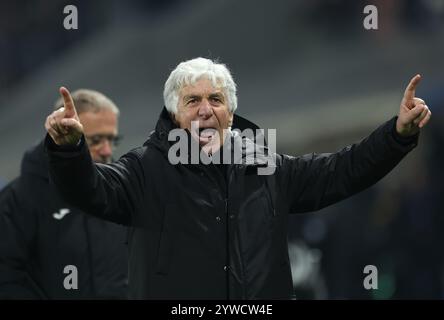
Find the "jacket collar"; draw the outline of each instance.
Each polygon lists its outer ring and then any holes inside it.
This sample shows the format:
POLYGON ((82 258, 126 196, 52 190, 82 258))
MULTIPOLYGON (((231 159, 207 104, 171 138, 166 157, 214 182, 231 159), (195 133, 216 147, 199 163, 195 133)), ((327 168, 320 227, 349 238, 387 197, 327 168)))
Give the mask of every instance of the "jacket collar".
MULTIPOLYGON (((258 166, 263 166, 270 165, 270 161, 272 156, 268 154, 268 149, 265 139, 264 141, 264 145, 257 144, 252 140, 239 134, 239 131, 243 131, 250 128, 254 132, 260 129, 256 124, 240 116, 235 114, 233 118, 233 125, 230 134, 231 143, 225 143, 222 152, 232 154, 232 163, 236 164, 258 166), (234 152, 234 150, 241 150, 241 152, 234 152)), ((169 113, 164 106, 156 123, 155 130, 150 135, 148 139, 144 144, 145 145, 151 144, 158 148, 167 157, 169 148, 176 142, 172 141, 168 141, 168 136, 171 130, 178 128, 178 126, 173 122, 169 113)), ((189 132, 187 129, 187 133, 190 141, 191 137, 189 132)))

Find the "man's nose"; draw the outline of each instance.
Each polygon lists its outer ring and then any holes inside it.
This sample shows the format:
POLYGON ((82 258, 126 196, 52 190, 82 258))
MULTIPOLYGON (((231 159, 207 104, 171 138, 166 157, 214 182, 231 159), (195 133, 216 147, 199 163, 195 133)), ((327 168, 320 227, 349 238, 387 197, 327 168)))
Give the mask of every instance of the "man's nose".
POLYGON ((211 117, 213 113, 212 107, 207 99, 203 99, 201 104, 200 104, 198 113, 199 117, 201 117, 205 119, 207 119, 211 117))
POLYGON ((100 156, 105 157, 111 157, 113 152, 113 149, 110 141, 106 139, 105 139, 99 151, 100 156))

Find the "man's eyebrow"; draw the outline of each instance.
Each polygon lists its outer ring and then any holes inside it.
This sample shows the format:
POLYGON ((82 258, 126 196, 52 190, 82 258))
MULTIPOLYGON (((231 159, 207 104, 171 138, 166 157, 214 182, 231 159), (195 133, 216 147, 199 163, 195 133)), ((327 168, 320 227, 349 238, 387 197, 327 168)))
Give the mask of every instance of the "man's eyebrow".
MULTIPOLYGON (((200 99, 201 97, 200 95, 194 94, 189 94, 184 96, 183 97, 183 101, 185 101, 191 99, 200 99)), ((224 96, 223 92, 215 92, 210 94, 209 93, 209 97, 217 97, 224 98, 224 96)))
POLYGON ((224 98, 224 94, 221 92, 216 92, 211 94, 210 93, 209 97, 220 97, 224 98))
POLYGON ((200 96, 195 94, 188 94, 190 95, 185 95, 183 98, 183 100, 194 99, 200 98, 200 96))

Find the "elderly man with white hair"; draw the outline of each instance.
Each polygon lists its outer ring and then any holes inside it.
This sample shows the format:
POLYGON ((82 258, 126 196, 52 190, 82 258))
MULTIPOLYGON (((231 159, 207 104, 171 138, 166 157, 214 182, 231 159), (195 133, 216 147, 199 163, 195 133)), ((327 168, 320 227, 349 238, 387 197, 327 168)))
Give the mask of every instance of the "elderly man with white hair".
POLYGON ((130 151, 113 164, 94 164, 91 160, 74 104, 67 89, 62 87, 60 91, 65 101, 64 110, 49 115, 45 125, 49 134, 46 139, 52 179, 67 201, 87 212, 102 218, 132 227, 129 242, 129 282, 130 298, 145 299, 288 299, 293 293, 287 241, 287 222, 289 214, 318 210, 348 197, 374 184, 394 168, 404 156, 416 146, 420 129, 429 121, 431 114, 423 100, 415 97, 415 89, 420 79, 419 74, 413 78, 405 91, 398 115, 382 125, 362 141, 330 154, 312 154, 296 157, 274 153, 264 147, 265 155, 272 158, 274 169, 271 174, 257 174, 262 164, 260 156, 252 161, 245 161, 252 149, 241 147, 242 155, 235 161, 232 155, 236 150, 225 145, 251 146, 255 142, 232 132, 238 119, 234 113, 237 107, 236 86, 226 66, 202 57, 180 63, 166 81, 164 95, 165 107, 161 113, 155 129, 143 146, 130 151), (182 130, 199 151, 211 157, 218 153, 230 161, 217 162, 200 160, 196 163, 184 161, 172 163, 170 150, 178 141, 171 138, 171 133, 182 130), (191 125, 197 122, 199 128, 195 131, 191 125))

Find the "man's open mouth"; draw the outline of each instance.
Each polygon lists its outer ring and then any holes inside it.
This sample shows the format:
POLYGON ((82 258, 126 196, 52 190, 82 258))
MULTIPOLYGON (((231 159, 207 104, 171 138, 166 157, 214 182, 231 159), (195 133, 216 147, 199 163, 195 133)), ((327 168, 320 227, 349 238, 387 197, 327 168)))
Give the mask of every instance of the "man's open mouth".
POLYGON ((211 127, 206 127, 208 128, 199 128, 198 132, 199 142, 202 145, 206 144, 213 140, 216 136, 218 133, 216 129, 211 127))

